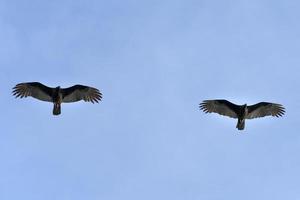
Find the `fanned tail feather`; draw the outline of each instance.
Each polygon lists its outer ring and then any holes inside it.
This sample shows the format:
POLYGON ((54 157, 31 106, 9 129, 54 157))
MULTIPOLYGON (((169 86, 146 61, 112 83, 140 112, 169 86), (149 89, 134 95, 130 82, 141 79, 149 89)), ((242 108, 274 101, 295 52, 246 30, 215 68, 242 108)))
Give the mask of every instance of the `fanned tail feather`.
POLYGON ((57 115, 61 114, 61 104, 58 104, 54 103, 53 111, 53 115, 57 115))
POLYGON ((239 130, 243 130, 245 127, 245 120, 240 120, 239 118, 236 126, 236 128, 239 130))

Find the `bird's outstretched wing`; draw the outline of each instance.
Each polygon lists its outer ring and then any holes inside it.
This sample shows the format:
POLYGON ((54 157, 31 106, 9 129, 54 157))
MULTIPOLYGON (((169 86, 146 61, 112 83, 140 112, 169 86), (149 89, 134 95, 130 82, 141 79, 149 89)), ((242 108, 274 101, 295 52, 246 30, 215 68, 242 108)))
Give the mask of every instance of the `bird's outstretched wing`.
POLYGON ((247 119, 260 118, 258 117, 273 116, 278 117, 283 116, 285 112, 285 108, 282 105, 273 103, 265 102, 261 102, 250 106, 248 106, 248 114, 246 117, 247 119))
POLYGON ((213 113, 211 112, 217 113, 221 115, 228 116, 232 118, 236 118, 238 117, 237 114, 239 112, 240 106, 237 105, 230 102, 226 100, 204 100, 203 102, 198 105, 200 105, 200 109, 204 111, 202 112, 209 113, 213 113))
POLYGON ((12 92, 13 94, 16 98, 19 97, 21 98, 30 96, 43 101, 52 102, 52 94, 54 90, 54 88, 51 88, 44 85, 38 82, 29 82, 25 83, 20 83, 18 84, 14 87, 12 92))
POLYGON ((81 85, 74 85, 74 86, 67 88, 62 89, 62 102, 68 103, 70 102, 74 102, 82 100, 89 102, 96 103, 94 102, 98 103, 102 99, 102 95, 98 89, 92 87, 81 85))

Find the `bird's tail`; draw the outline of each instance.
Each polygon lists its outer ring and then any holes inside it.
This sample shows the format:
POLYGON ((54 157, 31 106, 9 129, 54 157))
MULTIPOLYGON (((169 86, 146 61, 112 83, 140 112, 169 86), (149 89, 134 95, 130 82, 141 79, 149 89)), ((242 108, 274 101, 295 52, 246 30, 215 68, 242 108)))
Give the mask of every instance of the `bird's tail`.
POLYGON ((53 111, 53 115, 57 115, 61 114, 61 104, 55 103, 54 104, 53 111))
POLYGON ((243 130, 245 127, 245 119, 241 120, 239 118, 236 126, 236 128, 239 130, 243 130))

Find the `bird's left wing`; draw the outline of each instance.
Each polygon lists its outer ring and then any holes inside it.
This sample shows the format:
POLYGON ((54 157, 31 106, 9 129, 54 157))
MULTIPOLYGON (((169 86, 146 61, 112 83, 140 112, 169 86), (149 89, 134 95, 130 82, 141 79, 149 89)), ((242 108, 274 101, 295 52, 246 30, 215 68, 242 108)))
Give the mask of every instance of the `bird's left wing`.
POLYGON ((98 103, 98 101, 101 101, 102 97, 102 95, 98 89, 92 87, 81 85, 74 85, 74 86, 67 88, 62 89, 62 102, 68 103, 70 102, 74 102, 82 100, 94 103, 94 102, 98 103))
POLYGON ((13 89, 13 92, 12 92, 15 97, 19 97, 21 98, 29 96, 31 96, 35 98, 43 101, 52 102, 52 94, 54 89, 44 85, 38 82, 29 82, 25 83, 20 83, 16 85, 13 89))
POLYGON ((261 102, 247 107, 248 109, 248 113, 246 117, 247 119, 260 118, 258 117, 273 116, 279 117, 285 114, 285 108, 280 104, 271 103, 267 102, 261 102))
POLYGON ((226 100, 206 100, 201 103, 200 104, 200 109, 204 111, 206 113, 213 113, 211 112, 217 113, 221 115, 228 116, 232 118, 238 118, 237 113, 239 109, 239 106, 230 102, 226 100))

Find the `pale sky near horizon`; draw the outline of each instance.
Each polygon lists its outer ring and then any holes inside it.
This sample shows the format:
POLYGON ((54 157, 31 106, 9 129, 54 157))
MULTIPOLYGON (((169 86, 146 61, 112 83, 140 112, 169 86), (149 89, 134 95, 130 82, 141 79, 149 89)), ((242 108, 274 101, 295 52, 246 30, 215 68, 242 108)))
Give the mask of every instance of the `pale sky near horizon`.
POLYGON ((300 200, 300 155, 299 115, 300 111, 299 77, 300 55, 300 2, 289 0, 284 1, 258 0, 247 1, 169 0, 138 1, 134 0, 88 1, 72 1, 68 0, 38 1, 0 0, 0 103, 2 112, 0 142, 0 200, 167 200, 247 200, 260 199, 267 200, 300 200), (16 83, 38 81, 49 86, 69 87, 75 84, 81 84, 97 87, 103 94, 103 100, 99 105, 81 102, 62 105, 62 115, 52 116, 52 104, 32 99, 16 99, 10 94, 16 83), (226 99, 238 104, 252 104, 262 101, 281 103, 286 107, 286 115, 281 118, 266 118, 246 121, 245 131, 237 131, 236 120, 213 114, 204 114, 197 106, 203 99, 226 99))

